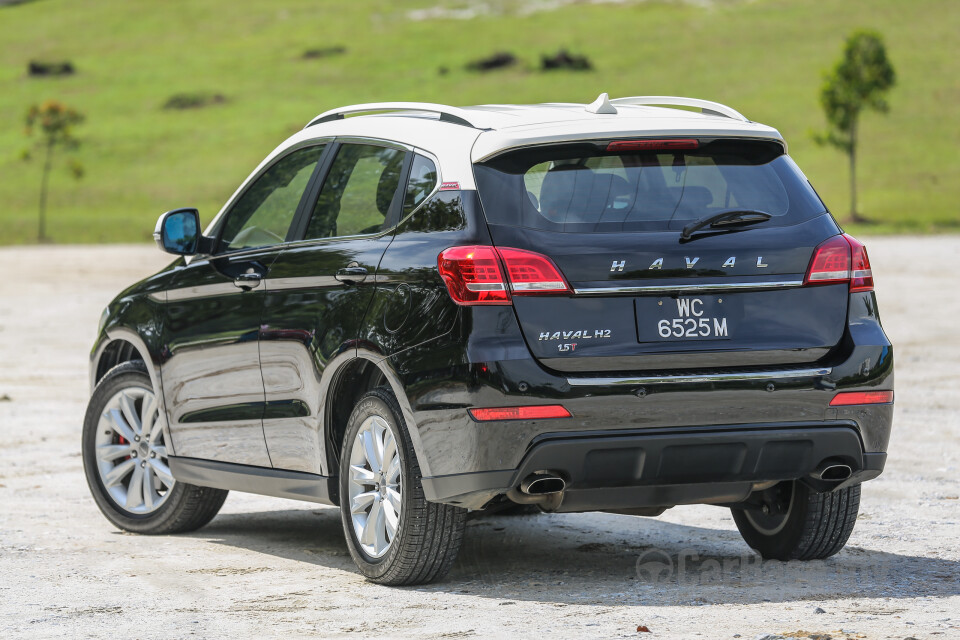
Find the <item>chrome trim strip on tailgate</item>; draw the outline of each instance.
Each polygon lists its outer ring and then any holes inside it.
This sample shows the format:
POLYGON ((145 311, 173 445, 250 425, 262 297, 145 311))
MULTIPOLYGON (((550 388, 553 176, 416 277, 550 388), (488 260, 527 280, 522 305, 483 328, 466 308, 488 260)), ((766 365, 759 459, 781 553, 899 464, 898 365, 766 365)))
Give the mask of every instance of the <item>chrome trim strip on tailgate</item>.
POLYGON ((576 295, 609 295, 643 293, 678 292, 704 292, 709 291, 779 289, 798 287, 803 286, 803 280, 798 280, 767 282, 741 282, 698 284, 649 285, 645 286, 603 287, 579 288, 573 290, 576 295))
POLYGON ((832 374, 832 368, 826 368, 752 372, 708 374, 692 374, 637 377, 600 377, 568 378, 568 383, 572 386, 614 386, 671 383, 691 383, 778 379, 826 376, 832 374))

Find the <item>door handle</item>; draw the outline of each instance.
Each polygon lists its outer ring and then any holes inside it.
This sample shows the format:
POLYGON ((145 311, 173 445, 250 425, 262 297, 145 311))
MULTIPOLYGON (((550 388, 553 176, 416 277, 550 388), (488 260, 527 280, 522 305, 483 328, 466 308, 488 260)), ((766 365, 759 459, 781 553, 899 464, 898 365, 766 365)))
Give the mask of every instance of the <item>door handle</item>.
POLYGON ((354 284, 362 282, 366 279, 368 272, 366 268, 359 266, 350 266, 337 270, 335 277, 337 281, 349 284, 354 284))
POLYGON ((234 278, 234 283, 236 286, 245 290, 250 290, 256 288, 261 283, 263 276, 259 273, 253 272, 237 274, 234 278))

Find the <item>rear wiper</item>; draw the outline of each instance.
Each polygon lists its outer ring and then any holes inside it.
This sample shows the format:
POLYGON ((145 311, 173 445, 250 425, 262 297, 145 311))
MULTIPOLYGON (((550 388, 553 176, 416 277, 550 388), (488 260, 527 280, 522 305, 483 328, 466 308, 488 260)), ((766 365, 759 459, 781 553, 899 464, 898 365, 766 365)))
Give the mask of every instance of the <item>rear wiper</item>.
POLYGON ((680 238, 682 240, 689 240, 694 232, 705 227, 719 228, 731 226, 742 226, 764 222, 770 219, 772 215, 762 211, 733 209, 712 214, 694 221, 683 227, 680 238))

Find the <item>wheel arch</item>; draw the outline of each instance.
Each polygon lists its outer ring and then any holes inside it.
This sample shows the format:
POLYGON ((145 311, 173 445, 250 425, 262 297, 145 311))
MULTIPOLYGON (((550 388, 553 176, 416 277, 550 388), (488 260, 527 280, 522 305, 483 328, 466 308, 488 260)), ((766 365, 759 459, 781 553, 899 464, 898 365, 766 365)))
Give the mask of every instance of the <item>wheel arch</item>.
MULTIPOLYGON (((91 394, 103 377, 114 367, 125 362, 138 360, 143 362, 152 384, 159 403, 162 416, 166 417, 166 413, 160 367, 159 363, 154 359, 146 343, 138 333, 129 328, 121 326, 116 326, 106 329, 92 352, 89 370, 90 390, 91 394)), ((171 453, 175 453, 173 442, 170 436, 168 422, 165 418, 164 423, 164 433, 167 445, 171 449, 171 453)))
POLYGON ((322 411, 324 444, 327 451, 326 461, 331 476, 339 472, 340 450, 347 423, 354 407, 361 396, 368 391, 378 387, 388 386, 400 405, 423 475, 429 475, 429 471, 422 466, 427 460, 422 453, 422 443, 402 381, 387 359, 382 354, 358 348, 356 356, 341 362, 332 376, 330 384, 326 392, 324 406, 322 411))

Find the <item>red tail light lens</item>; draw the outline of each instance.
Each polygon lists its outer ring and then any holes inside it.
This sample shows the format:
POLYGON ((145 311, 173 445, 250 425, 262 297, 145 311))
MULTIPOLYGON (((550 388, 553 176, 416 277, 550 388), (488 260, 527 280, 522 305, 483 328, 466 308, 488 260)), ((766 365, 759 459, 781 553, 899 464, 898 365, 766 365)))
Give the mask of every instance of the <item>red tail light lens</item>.
POLYGON ((851 236, 845 234, 832 237, 818 246, 815 250, 804 279, 804 285, 849 283, 851 292, 874 290, 874 286, 871 268, 864 245, 851 236))
POLYGON ((700 142, 696 139, 650 139, 648 140, 636 140, 614 141, 609 143, 606 150, 610 152, 646 151, 669 150, 684 150, 697 149, 700 142))
POLYGON ((468 409, 470 415, 477 421, 548 419, 567 418, 571 416, 570 412, 561 405, 542 405, 538 406, 506 407, 468 409))
POLYGON ((438 270, 445 283, 452 298, 458 305, 510 305, 510 298, 498 257, 494 248, 487 246, 463 246, 449 248, 438 255, 438 270))
POLYGON ((892 403, 894 398, 894 393, 891 389, 886 391, 866 391, 844 392, 836 394, 829 404, 833 406, 863 405, 868 404, 885 404, 892 403))
POLYGON ((571 292, 564 277, 550 258, 534 252, 510 248, 496 248, 488 246, 451 247, 438 255, 438 269, 453 300, 460 305, 505 305, 511 303, 511 295, 557 294, 571 292), (508 277, 504 278, 504 268, 508 277))
POLYGON ((850 245, 843 236, 834 236, 817 247, 809 265, 805 279, 804 284, 830 284, 848 281, 850 272, 850 245))
POLYGON ((499 248, 497 250, 502 259, 507 271, 512 293, 516 295, 525 295, 549 293, 569 293, 570 289, 556 265, 547 257, 537 253, 513 248, 499 248))
POLYGON ((874 287, 874 283, 870 264, 865 246, 853 237, 848 235, 844 235, 851 247, 851 275, 850 292, 867 291, 871 291, 874 287))

